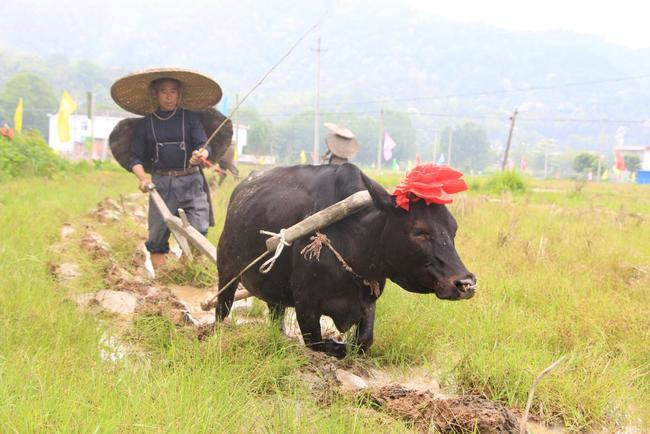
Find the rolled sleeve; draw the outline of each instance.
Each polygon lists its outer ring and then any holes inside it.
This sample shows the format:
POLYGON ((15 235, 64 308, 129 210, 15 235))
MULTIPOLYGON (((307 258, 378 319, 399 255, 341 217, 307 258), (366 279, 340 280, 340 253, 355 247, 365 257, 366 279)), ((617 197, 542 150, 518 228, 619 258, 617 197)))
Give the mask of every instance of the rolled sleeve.
POLYGON ((145 130, 146 122, 145 124, 146 117, 138 123, 133 136, 131 145, 130 149, 129 168, 132 171, 133 166, 140 164, 142 165, 145 159, 146 151, 146 128, 145 130))

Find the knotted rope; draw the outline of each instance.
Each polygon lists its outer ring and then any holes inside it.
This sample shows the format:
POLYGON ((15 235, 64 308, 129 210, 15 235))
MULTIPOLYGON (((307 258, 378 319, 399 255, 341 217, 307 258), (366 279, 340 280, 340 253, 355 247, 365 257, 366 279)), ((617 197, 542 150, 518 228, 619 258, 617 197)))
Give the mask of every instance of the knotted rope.
POLYGON ((286 229, 282 228, 279 233, 275 233, 268 231, 260 230, 260 233, 264 235, 268 235, 274 238, 279 238, 279 242, 277 246, 273 257, 264 262, 259 268, 259 270, 262 274, 266 274, 270 271, 281 254, 285 246, 291 246, 292 243, 286 242, 285 235, 286 229))
POLYGON ((343 257, 333 246, 330 240, 324 233, 316 232, 314 236, 310 237, 311 243, 304 247, 299 253, 308 261, 314 260, 319 261, 322 248, 323 245, 330 249, 345 270, 350 273, 364 284, 364 285, 369 287, 371 292, 375 297, 379 297, 381 292, 380 286, 377 281, 370 281, 365 279, 353 270, 351 266, 347 263, 343 257))
MULTIPOLYGON (((285 246, 290 246, 291 244, 285 240, 285 229, 281 229, 279 233, 276 233, 268 231, 260 230, 261 234, 279 238, 279 243, 276 249, 274 256, 266 261, 260 266, 259 271, 264 274, 267 274, 273 267, 277 259, 281 254, 285 246)), ((269 251, 265 251, 251 262, 226 284, 209 300, 201 303, 201 306, 204 311, 208 311, 216 307, 219 295, 234 282, 239 278, 254 265, 270 253, 269 251)))

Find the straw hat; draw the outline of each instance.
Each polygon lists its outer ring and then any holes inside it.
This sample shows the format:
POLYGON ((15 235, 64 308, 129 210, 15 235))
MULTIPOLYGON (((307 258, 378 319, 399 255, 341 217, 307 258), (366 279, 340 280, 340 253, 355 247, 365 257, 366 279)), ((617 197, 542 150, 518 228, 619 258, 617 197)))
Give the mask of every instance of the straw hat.
POLYGON ((175 68, 152 68, 132 73, 117 80, 111 87, 111 96, 118 105, 129 112, 140 115, 146 115, 156 110, 157 104, 152 93, 151 84, 155 79, 169 78, 177 80, 182 83, 180 106, 190 110, 201 110, 215 105, 220 101, 222 94, 220 86, 212 79, 202 74, 190 70, 175 68))
POLYGON ((355 135, 348 129, 339 125, 331 123, 323 123, 332 132, 326 136, 325 141, 328 147, 333 154, 341 158, 348 159, 354 157, 358 150, 358 144, 355 135))

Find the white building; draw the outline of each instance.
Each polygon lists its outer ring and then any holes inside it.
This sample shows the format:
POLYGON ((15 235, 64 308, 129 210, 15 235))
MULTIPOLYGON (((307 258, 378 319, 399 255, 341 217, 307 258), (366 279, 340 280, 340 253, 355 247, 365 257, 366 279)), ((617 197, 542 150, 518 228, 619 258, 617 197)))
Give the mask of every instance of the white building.
MULTIPOLYGON (((55 150, 62 156, 71 159, 104 160, 112 158, 108 142, 110 134, 119 121, 127 117, 116 115, 95 115, 92 121, 85 115, 70 115, 70 130, 71 140, 67 142, 60 142, 58 134, 58 114, 49 115, 49 127, 48 140, 49 146, 55 150)), ((237 142, 237 155, 242 155, 247 142, 247 133, 248 127, 244 125, 234 125, 233 141, 237 142)))
POLYGON ((641 161, 641 170, 646 171, 650 171, 650 146, 620 146, 615 149, 615 151, 619 151, 624 154, 634 154, 638 155, 641 161))

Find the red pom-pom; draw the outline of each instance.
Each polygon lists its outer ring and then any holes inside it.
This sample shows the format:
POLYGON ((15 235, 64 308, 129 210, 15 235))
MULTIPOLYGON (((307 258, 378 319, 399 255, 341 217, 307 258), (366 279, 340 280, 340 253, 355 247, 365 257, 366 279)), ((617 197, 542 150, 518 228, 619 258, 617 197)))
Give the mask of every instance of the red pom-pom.
POLYGON ((426 163, 417 166, 408 173, 406 177, 395 189, 393 193, 396 202, 396 206, 401 207, 408 212, 410 201, 415 201, 423 199, 428 205, 432 203, 443 204, 451 203, 453 200, 450 194, 467 190, 468 187, 464 180, 460 179, 464 174, 447 166, 440 166, 433 163, 426 163))

